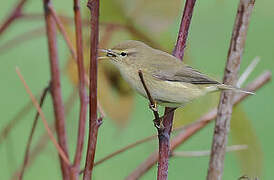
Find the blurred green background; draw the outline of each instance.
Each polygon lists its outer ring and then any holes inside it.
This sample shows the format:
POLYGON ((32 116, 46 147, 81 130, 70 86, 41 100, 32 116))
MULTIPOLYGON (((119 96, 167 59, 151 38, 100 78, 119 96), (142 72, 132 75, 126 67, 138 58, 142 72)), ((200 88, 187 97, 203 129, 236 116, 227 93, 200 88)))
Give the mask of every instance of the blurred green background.
MULTIPOLYGON (((26 36, 24 40, 12 47, 8 47, 6 43, 18 35, 44 25, 43 18, 18 19, 0 38, 0 75, 1 79, 0 108, 1 115, 0 130, 5 127, 22 107, 29 102, 29 98, 15 72, 15 66, 19 67, 32 91, 37 95, 46 86, 50 78, 49 73, 47 42, 43 32, 26 36)), ((249 149, 245 151, 228 153, 225 160, 224 179, 236 179, 242 175, 246 174, 251 177, 258 176, 262 179, 273 179, 274 156, 273 133, 274 124, 273 117, 274 98, 273 93, 274 84, 270 82, 258 91, 255 96, 250 97, 234 109, 228 145, 248 143, 249 149)), ((153 117, 151 112, 147 107, 148 102, 142 97, 130 91, 127 86, 107 62, 99 62, 101 82, 98 89, 104 109, 106 110, 107 116, 99 130, 96 160, 132 142, 156 133, 152 121, 153 117)), ((212 0, 210 1, 197 1, 194 11, 189 36, 185 61, 191 65, 221 80, 224 68, 235 16, 239 0, 212 0)), ((167 1, 123 0, 101 0, 100 22, 127 25, 147 36, 156 45, 171 53, 175 44, 184 2, 180 0, 167 1)), ((257 0, 252 16, 247 38, 245 51, 241 67, 242 73, 254 57, 259 56, 261 61, 249 78, 248 82, 267 69, 273 71, 274 67, 274 42, 273 38, 274 26, 273 20, 274 16, 274 1, 257 0)), ((0 144, 0 179, 9 179, 22 162, 26 144, 35 112, 33 107, 30 112, 16 123, 11 132, 0 144)), ((123 179, 158 147, 158 139, 149 142, 141 145, 95 167, 94 172, 94 179, 123 179)), ((25 172, 25 179, 60 179, 61 175, 56 150, 50 141, 42 150, 33 163, 25 172)), ((207 172, 209 157, 176 157, 170 159, 169 168, 169 179, 205 179, 207 172)), ((179 110, 176 114, 175 127, 192 122, 218 103, 219 93, 214 93, 200 99, 179 110)), ((58 34, 58 44, 60 65, 62 70, 62 86, 63 98, 66 102, 75 87, 75 74, 68 49, 62 37, 58 34)), ((108 29, 103 24, 100 28, 100 45, 109 47, 125 39, 135 39, 147 42, 142 36, 134 35, 124 28, 108 29)), ((209 150, 211 146, 214 124, 212 123, 180 146, 179 150, 209 150)), ((73 95, 77 98, 70 111, 66 114, 70 156, 72 160, 75 149, 79 106, 78 97, 73 95)), ((72 1, 52 1, 57 13, 73 17, 72 1)), ((23 12, 27 14, 43 14, 43 9, 42 1, 28 0, 23 12)), ((0 1, 0 23, 4 20, 16 3, 16 0, 0 1)), ((49 122, 53 122, 53 112, 51 99, 48 95, 43 109, 49 122)), ((39 136, 44 134, 45 130, 41 122, 39 121, 32 148, 41 141, 39 136)), ((155 166, 141 178, 144 179, 155 179, 158 166, 155 166)), ((89 15, 86 6, 86 1, 81 1, 83 18, 89 20, 89 15)), ((88 59, 88 42, 89 26, 84 26, 86 45, 86 62, 88 59)), ((66 24, 66 29, 71 32, 70 37, 74 39, 74 26, 66 24)), ((82 161, 84 162, 86 146, 82 161)))

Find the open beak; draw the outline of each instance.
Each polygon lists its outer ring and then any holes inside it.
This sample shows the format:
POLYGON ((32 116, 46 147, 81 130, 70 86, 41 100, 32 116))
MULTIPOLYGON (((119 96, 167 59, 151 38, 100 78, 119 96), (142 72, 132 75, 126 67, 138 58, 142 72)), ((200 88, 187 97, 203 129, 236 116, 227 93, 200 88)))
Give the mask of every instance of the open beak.
POLYGON ((99 49, 99 51, 106 53, 106 56, 109 57, 117 57, 116 53, 109 49, 99 49))

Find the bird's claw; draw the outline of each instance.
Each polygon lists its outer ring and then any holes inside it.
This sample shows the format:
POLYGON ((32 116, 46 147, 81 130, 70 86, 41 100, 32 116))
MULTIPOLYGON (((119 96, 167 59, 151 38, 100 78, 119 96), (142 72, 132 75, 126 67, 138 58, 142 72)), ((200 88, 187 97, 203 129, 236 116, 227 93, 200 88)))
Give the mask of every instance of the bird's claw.
POLYGON ((155 127, 159 130, 163 130, 164 128, 163 121, 163 117, 158 118, 160 119, 155 119, 153 120, 154 124, 155 127))
POLYGON ((158 110, 157 105, 156 103, 152 104, 149 104, 149 108, 155 112, 159 111, 158 110))

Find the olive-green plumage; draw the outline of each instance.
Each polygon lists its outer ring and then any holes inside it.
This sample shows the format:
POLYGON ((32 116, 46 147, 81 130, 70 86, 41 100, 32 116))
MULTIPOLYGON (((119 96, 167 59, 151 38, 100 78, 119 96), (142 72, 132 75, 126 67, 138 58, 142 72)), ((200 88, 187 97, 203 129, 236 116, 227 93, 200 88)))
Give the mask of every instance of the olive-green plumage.
POLYGON ((193 100, 210 92, 221 90, 234 90, 249 93, 240 89, 225 85, 192 68, 173 56, 167 53, 150 47, 142 42, 130 40, 120 43, 111 49, 103 50, 113 63, 120 71, 124 79, 136 90, 141 94, 146 97, 146 94, 137 71, 141 70, 143 74, 145 82, 152 96, 156 102, 162 105, 170 107, 180 107, 193 100))

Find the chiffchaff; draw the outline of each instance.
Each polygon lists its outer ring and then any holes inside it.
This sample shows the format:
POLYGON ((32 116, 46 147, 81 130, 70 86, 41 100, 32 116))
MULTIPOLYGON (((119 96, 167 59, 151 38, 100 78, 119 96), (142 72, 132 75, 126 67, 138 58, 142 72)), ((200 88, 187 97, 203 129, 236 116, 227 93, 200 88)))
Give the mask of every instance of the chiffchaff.
POLYGON ((102 49, 101 51, 105 52, 106 56, 100 58, 109 58, 112 62, 119 70, 124 79, 136 90, 145 97, 147 97, 146 93, 140 79, 138 72, 142 71, 144 80, 149 91, 154 100, 161 105, 168 107, 180 107, 193 100, 210 92, 221 90, 232 90, 252 94, 252 93, 227 85, 221 83, 196 70, 185 64, 177 58, 165 52, 152 48, 145 44, 139 41, 128 40, 117 45, 111 49, 102 49))

